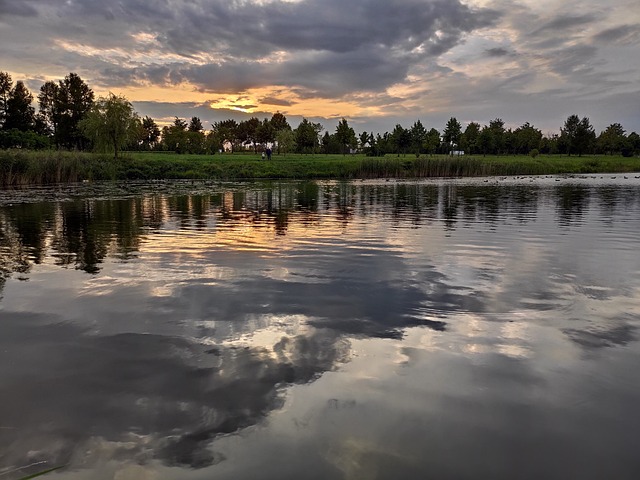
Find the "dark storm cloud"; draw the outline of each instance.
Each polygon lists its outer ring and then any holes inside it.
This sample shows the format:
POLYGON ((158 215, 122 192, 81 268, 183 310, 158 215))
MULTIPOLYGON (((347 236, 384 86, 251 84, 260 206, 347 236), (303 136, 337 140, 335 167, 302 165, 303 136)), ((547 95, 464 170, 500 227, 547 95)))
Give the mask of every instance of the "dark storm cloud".
MULTIPOLYGON (((53 21, 39 36, 56 31, 70 42, 101 48, 123 48, 130 52, 143 53, 151 49, 158 55, 173 55, 185 59, 170 65, 154 65, 152 61, 135 65, 136 59, 111 59, 111 65, 95 65, 100 71, 103 84, 123 85, 146 80, 159 85, 188 81, 205 90, 227 92, 269 85, 297 85, 327 96, 344 94, 351 91, 381 90, 406 78, 409 69, 415 62, 442 54, 460 43, 467 32, 492 25, 499 17, 498 12, 487 9, 473 9, 459 1, 377 0, 352 0, 347 10, 342 0, 288 2, 278 1, 260 4, 211 0, 195 0, 191 2, 146 2, 127 0, 115 4, 94 0, 64 2, 57 0, 46 5, 53 21), (287 52, 288 56, 278 61, 255 61, 279 52, 287 52), (152 35, 156 39, 140 43, 133 37, 140 33, 152 35), (202 62, 203 54, 213 60, 202 62)), ((85 60, 89 64, 105 58, 89 54, 85 60)))
POLYGON ((451 35, 487 26, 497 19, 498 13, 488 10, 473 10, 458 1, 437 1, 429 2, 414 0, 351 0, 347 10, 342 0, 311 1, 306 0, 294 3, 277 1, 260 5, 244 2, 198 1, 180 5, 180 22, 167 32, 167 40, 177 51, 192 50, 194 45, 202 47, 211 46, 222 47, 231 54, 248 58, 273 50, 300 51, 329 51, 335 53, 344 53, 372 45, 390 47, 414 48, 433 38, 436 30, 451 35))

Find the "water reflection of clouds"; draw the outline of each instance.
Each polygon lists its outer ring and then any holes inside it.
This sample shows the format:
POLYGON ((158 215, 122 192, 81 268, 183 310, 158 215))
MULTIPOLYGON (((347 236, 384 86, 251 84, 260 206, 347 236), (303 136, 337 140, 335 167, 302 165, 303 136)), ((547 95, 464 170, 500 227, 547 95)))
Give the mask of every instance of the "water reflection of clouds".
MULTIPOLYGON (((394 186, 401 197, 397 206, 391 190, 377 184, 374 189, 332 186, 321 190, 316 212, 300 214, 294 200, 286 217, 273 222, 276 211, 246 210, 246 196, 225 195, 223 213, 213 199, 166 202, 154 228, 139 241, 119 243, 136 246, 137 258, 115 259, 111 226, 96 244, 106 254, 93 277, 47 264, 32 269, 30 290, 10 281, 1 307, 6 315, 0 346, 8 350, 4 369, 0 366, 2 404, 22 412, 20 433, 0 432, 3 444, 11 444, 0 463, 21 462, 24 452, 35 451, 34 458, 71 459, 80 446, 110 445, 111 458, 148 464, 155 459, 167 465, 204 467, 236 454, 225 434, 270 420, 285 405, 284 387, 306 398, 294 385, 304 384, 318 395, 320 386, 308 383, 340 367, 357 386, 340 385, 328 390, 341 397, 308 402, 316 417, 295 419, 318 438, 305 438, 295 449, 321 478, 338 474, 443 472, 456 461, 450 450, 472 451, 473 442, 495 442, 493 461, 499 462, 500 433, 520 428, 548 435, 550 426, 532 421, 549 415, 543 394, 561 383, 551 373, 558 363, 583 375, 582 355, 628 346, 637 340, 637 291, 616 276, 632 267, 627 249, 615 258, 594 250, 590 234, 598 228, 584 223, 596 204, 578 213, 572 201, 557 208, 568 210, 560 223, 553 198, 537 191, 536 215, 524 215, 525 207, 508 188, 482 199, 477 190, 394 186), (446 230, 437 220, 442 195, 461 197, 448 203, 446 230), (435 440, 470 436, 446 449, 435 440), (435 455, 421 464, 418 447, 435 455), (37 390, 50 392, 51 406, 37 390), (335 405, 352 405, 337 415, 335 405), (540 405, 531 405, 530 398, 542 399, 540 405), (556 237, 558 222, 566 229, 556 237), (27 352, 14 347, 29 343, 27 352), (403 398, 390 401, 393 391, 403 398)), ((268 452, 294 446, 288 438, 264 439, 244 473, 268 452)), ((481 455, 470 455, 468 474, 485 464, 481 455)), ((518 448, 533 449, 536 435, 514 441, 518 448)), ((224 461, 215 472, 224 478, 224 461)), ((90 229, 67 229, 85 235, 90 229)), ((335 380, 330 374, 317 383, 335 380)), ((76 218, 76 207, 66 209, 76 218)))
MULTIPOLYGON (((282 405, 281 386, 309 381, 346 360, 349 350, 348 344, 322 331, 303 336, 281 337, 269 351, 262 347, 242 347, 218 345, 214 351, 201 344, 177 337, 146 334, 88 335, 78 327, 67 323, 53 323, 51 316, 31 314, 12 314, 3 324, 3 336, 0 345, 4 353, 2 373, 3 381, 2 399, 3 411, 12 412, 12 429, 1 432, 3 444, 12 446, 0 454, 0 464, 12 465, 44 460, 55 463, 66 463, 97 437, 122 446, 114 451, 114 459, 159 459, 169 465, 203 466, 215 462, 215 455, 206 448, 213 437, 257 423, 266 413, 282 405)), ((94 461, 88 453, 81 463, 94 461)))

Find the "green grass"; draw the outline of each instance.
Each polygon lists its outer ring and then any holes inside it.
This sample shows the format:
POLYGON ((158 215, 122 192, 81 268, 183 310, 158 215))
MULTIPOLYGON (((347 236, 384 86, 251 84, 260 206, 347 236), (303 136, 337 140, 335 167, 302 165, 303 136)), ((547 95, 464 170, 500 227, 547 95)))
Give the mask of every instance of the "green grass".
POLYGON ((603 173, 640 172, 640 159, 605 155, 576 157, 540 155, 534 159, 528 156, 464 156, 460 157, 424 156, 417 159, 414 155, 377 157, 330 155, 304 155, 298 154, 274 155, 271 161, 264 161, 256 154, 188 155, 153 152, 129 152, 116 162, 109 155, 75 152, 0 150, 0 186, 76 182, 86 180, 127 180, 176 179, 248 179, 252 178, 315 179, 450 177, 471 176, 603 173))

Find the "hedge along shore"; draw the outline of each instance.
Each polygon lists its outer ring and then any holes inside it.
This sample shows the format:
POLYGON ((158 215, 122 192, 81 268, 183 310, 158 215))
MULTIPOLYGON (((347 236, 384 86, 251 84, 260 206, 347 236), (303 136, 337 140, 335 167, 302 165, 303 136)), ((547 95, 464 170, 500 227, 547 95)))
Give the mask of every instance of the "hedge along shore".
POLYGON ((111 180, 208 179, 233 180, 254 179, 338 179, 457 177, 607 173, 627 173, 640 171, 640 158, 602 155, 592 156, 567 156, 541 155, 534 158, 527 156, 422 156, 417 158, 413 155, 376 157, 309 154, 274 155, 271 161, 262 160, 259 154, 183 155, 158 152, 129 152, 116 161, 110 155, 82 152, 3 150, 0 154, 0 186, 12 186, 111 180))

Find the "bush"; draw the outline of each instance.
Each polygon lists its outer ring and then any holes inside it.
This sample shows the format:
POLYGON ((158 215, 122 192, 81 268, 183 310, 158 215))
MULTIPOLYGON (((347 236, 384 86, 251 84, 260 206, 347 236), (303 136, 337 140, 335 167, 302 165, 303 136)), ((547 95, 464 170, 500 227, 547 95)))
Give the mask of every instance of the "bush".
POLYGON ((539 155, 539 150, 537 149, 532 149, 529 153, 530 157, 535 158, 539 155))

